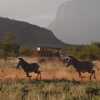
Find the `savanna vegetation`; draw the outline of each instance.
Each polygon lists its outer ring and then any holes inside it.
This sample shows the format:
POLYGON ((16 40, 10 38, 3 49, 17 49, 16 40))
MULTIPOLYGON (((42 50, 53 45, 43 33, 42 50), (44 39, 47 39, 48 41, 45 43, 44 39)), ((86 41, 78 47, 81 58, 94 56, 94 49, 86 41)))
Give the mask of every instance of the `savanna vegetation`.
POLYGON ((63 50, 69 55, 71 55, 79 59, 85 60, 83 59, 89 60, 93 60, 100 59, 100 43, 98 42, 94 42, 88 45, 73 45, 65 46, 67 47, 63 50))
MULTIPOLYGON (((15 33, 9 33, 11 32, 7 33, 6 33, 2 41, 0 41, 0 57, 6 59, 8 58, 6 57, 13 57, 11 56, 16 57, 20 55, 29 56, 33 55, 32 54, 32 48, 30 49, 31 48, 26 48, 25 46, 25 48, 19 44, 17 44, 15 40, 16 40, 16 38, 15 33)), ((81 59, 85 59, 90 60, 100 59, 100 42, 93 42, 93 43, 86 45, 69 45, 71 44, 66 45, 64 49, 63 50, 66 54, 74 56, 77 58, 81 59)))
POLYGON ((63 81, 65 80, 59 81, 31 81, 31 82, 23 80, 17 81, 12 82, 12 81, 9 80, 9 81, 4 82, 0 82, 0 100, 100 100, 100 83, 91 82, 85 83, 81 83, 76 81, 70 82, 72 81, 63 81))
MULTIPOLYGON (((28 80, 12 80, 8 79, 10 80, 0 80, 0 100, 100 100, 100 82, 92 82, 82 83, 75 81, 66 81, 62 80, 58 81, 31 81, 31 82, 28 80)), ((21 48, 21 45, 17 44, 15 40, 16 37, 15 37, 14 33, 7 33, 4 38, 3 41, 0 41, 0 58, 4 58, 6 61, 8 58, 9 57, 16 57, 20 55, 29 56, 33 55, 32 54, 32 50, 28 48, 21 48)), ((74 56, 79 59, 92 60, 100 59, 100 43, 98 42, 94 42, 89 45, 66 45, 66 46, 63 50, 66 54, 74 56)), ((0 66, 4 71, 4 66, 10 67, 15 66, 16 66, 16 60, 14 63, 14 59, 11 63, 9 59, 8 62, 5 62, 1 60, 0 66)), ((56 63, 52 64, 54 65, 52 68, 56 70, 60 67, 53 67, 56 66, 58 66, 56 61, 56 63)), ((48 65, 46 62, 45 66, 46 69, 48 65)), ((52 66, 51 62, 49 65, 50 67, 52 66)), ((100 75, 99 73, 98 75, 100 75)))

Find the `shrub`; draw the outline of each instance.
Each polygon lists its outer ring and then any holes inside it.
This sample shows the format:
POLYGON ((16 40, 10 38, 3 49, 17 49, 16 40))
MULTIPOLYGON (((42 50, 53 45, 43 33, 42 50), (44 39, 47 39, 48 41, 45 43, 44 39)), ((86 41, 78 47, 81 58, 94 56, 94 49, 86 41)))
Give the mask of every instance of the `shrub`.
POLYGON ((26 56, 32 56, 32 50, 28 48, 21 48, 19 52, 21 54, 19 55, 26 56))
POLYGON ((75 58, 82 59, 93 60, 100 59, 100 45, 96 43, 91 43, 93 44, 87 45, 83 46, 85 45, 77 46, 75 46, 67 47, 66 50, 69 56, 70 55, 77 57, 75 58))

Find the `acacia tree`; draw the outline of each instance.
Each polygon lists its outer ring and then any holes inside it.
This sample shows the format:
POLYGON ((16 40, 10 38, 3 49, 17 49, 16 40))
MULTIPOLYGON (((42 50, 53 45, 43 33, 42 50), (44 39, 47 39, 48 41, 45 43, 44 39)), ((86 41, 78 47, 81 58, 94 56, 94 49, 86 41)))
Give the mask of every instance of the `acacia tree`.
POLYGON ((16 38, 15 33, 6 33, 3 39, 2 43, 3 55, 5 60, 7 60, 8 56, 12 56, 12 54, 17 55, 18 55, 19 47, 20 46, 16 43, 15 39, 16 41, 16 38))

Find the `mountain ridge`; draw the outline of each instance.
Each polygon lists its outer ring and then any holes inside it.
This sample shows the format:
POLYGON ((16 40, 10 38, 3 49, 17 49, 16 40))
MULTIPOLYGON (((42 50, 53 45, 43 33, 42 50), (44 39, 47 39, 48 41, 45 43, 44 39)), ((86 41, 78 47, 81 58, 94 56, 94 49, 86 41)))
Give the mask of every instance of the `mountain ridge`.
POLYGON ((64 43, 60 40, 57 38, 56 37, 51 30, 35 25, 28 23, 29 22, 20 21, 12 19, 0 17, 0 40, 2 40, 6 33, 10 32, 11 33, 15 33, 16 39, 15 41, 19 44, 23 46, 24 47, 32 47, 30 48, 38 46, 43 47, 47 47, 47 46, 49 47, 60 48, 64 47, 65 43, 64 43))

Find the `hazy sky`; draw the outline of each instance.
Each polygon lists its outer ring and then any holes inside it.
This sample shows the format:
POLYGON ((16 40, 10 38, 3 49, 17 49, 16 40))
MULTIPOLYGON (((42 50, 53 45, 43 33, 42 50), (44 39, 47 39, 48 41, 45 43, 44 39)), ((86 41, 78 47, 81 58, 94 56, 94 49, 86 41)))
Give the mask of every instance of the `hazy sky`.
POLYGON ((100 43, 100 0, 73 0, 70 2, 64 2, 64 4, 62 4, 59 8, 55 19, 50 26, 50 27, 57 36, 58 38, 59 36, 59 39, 63 40, 68 43, 78 44, 89 43, 96 41, 99 41, 100 43))
POLYGON ((55 17, 56 16, 56 12, 58 8, 64 1, 69 1, 67 0, 0 0, 0 16, 8 17, 11 18, 21 20, 27 21, 37 25, 41 25, 42 26, 47 27, 50 23, 55 17))
POLYGON ((7 17, 19 20, 21 20, 29 22, 33 24, 39 25, 45 27, 49 27, 47 26, 51 25, 51 28, 58 38, 68 43, 89 43, 92 41, 100 41, 100 0, 0 0, 0 16, 3 17, 7 17), (69 1, 71 2, 68 2, 69 1))

